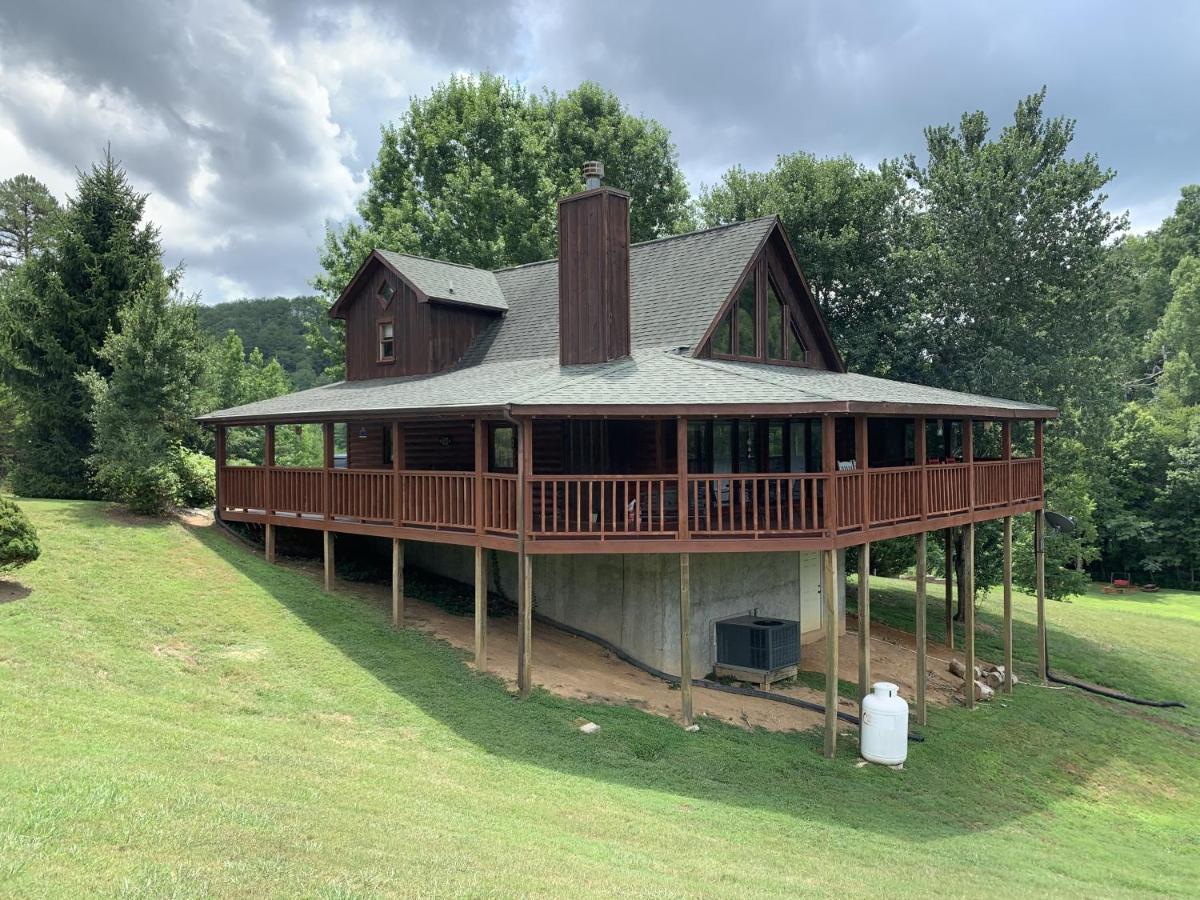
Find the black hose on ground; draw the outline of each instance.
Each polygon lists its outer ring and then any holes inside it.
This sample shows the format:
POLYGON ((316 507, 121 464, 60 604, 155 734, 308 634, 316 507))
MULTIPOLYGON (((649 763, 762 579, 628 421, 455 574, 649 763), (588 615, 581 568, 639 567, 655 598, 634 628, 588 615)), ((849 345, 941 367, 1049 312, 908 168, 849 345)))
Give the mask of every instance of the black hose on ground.
MULTIPOLYGON (((559 622, 541 614, 534 614, 536 620, 572 635, 596 643, 623 661, 664 682, 675 685, 680 683, 680 678, 646 664, 632 656, 611 642, 599 636, 559 622)), ((797 698, 752 688, 739 687, 701 678, 692 678, 691 685, 708 689, 743 696, 765 699, 790 705, 823 714, 827 711, 823 705, 797 698)), ((859 727, 861 719, 851 714, 838 711, 837 719, 859 727)), ((924 742, 923 734, 909 732, 908 739, 915 742, 924 742)))
POLYGON ((1159 708, 1187 708, 1185 704, 1179 701, 1155 701, 1138 698, 1113 690, 1089 684, 1072 678, 1055 675, 1049 665, 1048 637, 1044 636, 1047 680, 1054 683, 1074 687, 1093 694, 1107 698, 1146 707, 1159 708))

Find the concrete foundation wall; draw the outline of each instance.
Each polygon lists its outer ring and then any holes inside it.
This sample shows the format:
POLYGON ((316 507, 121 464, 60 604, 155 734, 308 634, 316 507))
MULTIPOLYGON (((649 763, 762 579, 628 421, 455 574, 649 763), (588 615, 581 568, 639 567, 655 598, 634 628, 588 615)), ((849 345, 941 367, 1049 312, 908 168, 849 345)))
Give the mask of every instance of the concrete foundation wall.
MULTIPOLYGON (((672 554, 537 556, 533 558, 534 610, 550 618, 605 638, 643 662, 673 674, 679 674, 679 556, 672 554)), ((744 614, 799 620, 805 643, 823 636, 820 553, 743 553, 708 553, 691 555, 691 634, 693 673, 699 677, 711 672, 715 659, 715 621, 744 614)), ((473 578, 473 548, 418 542, 406 542, 406 563, 469 584, 473 578)), ((517 600, 516 554, 486 550, 489 587, 517 600)), ((839 633, 845 629, 845 574, 840 575, 838 585, 839 633)), ((844 569, 839 551, 839 574, 844 569)))

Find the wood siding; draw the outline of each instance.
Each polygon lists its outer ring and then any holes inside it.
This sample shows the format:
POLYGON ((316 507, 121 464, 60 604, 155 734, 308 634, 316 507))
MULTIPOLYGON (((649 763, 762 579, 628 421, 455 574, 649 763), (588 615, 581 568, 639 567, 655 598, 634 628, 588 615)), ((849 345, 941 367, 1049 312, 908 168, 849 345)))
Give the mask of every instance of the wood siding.
POLYGON ((558 208, 559 240, 559 322, 560 360, 563 365, 594 363, 628 356, 630 352, 629 199, 624 193, 607 188, 600 188, 560 200, 558 208))
POLYGON ((345 309, 346 337, 346 380, 359 380, 438 372, 451 368, 459 361, 474 338, 487 327, 498 313, 433 302, 421 302, 410 285, 376 261, 364 275, 357 290, 345 309), (394 330, 395 354, 392 362, 379 362, 379 324, 391 321, 394 330), (381 284, 387 281, 395 292, 388 304, 381 304, 378 292, 381 284))

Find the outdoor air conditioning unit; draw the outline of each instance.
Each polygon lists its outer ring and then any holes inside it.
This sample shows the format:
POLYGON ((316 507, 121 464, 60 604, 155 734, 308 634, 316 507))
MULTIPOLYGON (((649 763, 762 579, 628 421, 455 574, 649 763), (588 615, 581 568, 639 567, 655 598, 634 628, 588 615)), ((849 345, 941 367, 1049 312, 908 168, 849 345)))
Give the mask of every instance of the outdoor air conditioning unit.
POLYGON ((800 658, 799 622, 749 615, 743 615, 716 622, 717 666, 724 669, 771 673, 797 666, 800 658))

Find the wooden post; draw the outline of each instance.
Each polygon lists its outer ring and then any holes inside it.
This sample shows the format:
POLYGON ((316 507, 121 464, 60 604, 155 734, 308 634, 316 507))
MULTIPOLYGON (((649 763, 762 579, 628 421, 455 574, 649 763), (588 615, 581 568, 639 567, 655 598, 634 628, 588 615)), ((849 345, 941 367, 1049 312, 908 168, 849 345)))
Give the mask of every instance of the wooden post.
POLYGON ((274 511, 272 488, 273 484, 273 473, 276 462, 275 441, 275 424, 266 424, 264 428, 264 450, 263 454, 264 474, 264 510, 267 520, 265 527, 265 558, 270 563, 275 563, 275 532, 274 527, 269 520, 274 511))
POLYGON ((392 473, 393 525, 398 528, 402 524, 403 508, 403 492, 401 488, 402 479, 401 475, 404 465, 405 450, 404 445, 404 434, 399 421, 393 421, 391 425, 392 449, 392 473))
POLYGON ((1013 688, 1012 676, 1013 656, 1012 581, 1012 532, 1013 520, 1011 516, 1006 516, 1003 521, 1003 624, 1002 628, 1004 677, 1003 690, 1011 695, 1013 688))
POLYGON ((332 518, 333 505, 332 500, 332 474, 335 462, 334 441, 334 432, 335 424, 327 421, 323 426, 323 458, 324 462, 323 485, 323 511, 325 518, 332 518))
POLYGON ((975 706, 974 674, 975 660, 974 608, 974 587, 975 527, 972 522, 963 526, 964 578, 963 594, 964 616, 964 655, 965 675, 964 680, 966 707, 972 710, 975 706))
POLYGON ((691 650, 690 646, 691 630, 690 609, 691 605, 690 588, 690 554, 682 552, 679 556, 680 580, 679 608, 680 642, 680 685, 683 725, 689 728, 693 723, 691 650))
POLYGON ((679 416, 676 420, 677 458, 677 490, 678 536, 680 540, 687 540, 690 534, 688 480, 688 429, 687 420, 679 416))
POLYGON ((323 531, 324 588, 327 593, 332 593, 335 579, 335 559, 334 536, 332 531, 327 530, 323 531))
POLYGON ((822 550, 823 562, 822 595, 825 622, 826 670, 824 756, 832 758, 836 755, 837 731, 839 649, 838 640, 838 607, 837 598, 838 586, 836 568, 836 549, 822 550))
POLYGON ((392 613, 393 626, 398 628, 403 627, 405 599, 404 564, 404 544, 400 538, 393 538, 392 545, 392 613))
POLYGON ((517 675, 519 694, 526 698, 532 690, 532 645, 533 577, 532 557, 525 551, 530 519, 532 514, 529 477, 532 473, 532 431, 530 420, 522 420, 517 433, 518 466, 518 594, 517 675))
POLYGON ((859 679, 860 715, 863 700, 871 693, 870 611, 870 558, 871 544, 867 542, 860 546, 858 573, 858 665, 859 679))
POLYGON ((918 510, 922 520, 926 519, 929 510, 928 497, 928 474, 927 465, 928 459, 926 425, 926 418, 917 416, 914 420, 914 464, 919 467, 918 482, 918 510))
POLYGON ((1005 500, 1011 503, 1014 495, 1013 488, 1012 443, 1012 421, 1005 419, 1002 424, 1002 457, 1005 461, 1005 500))
POLYGON ((926 725, 927 635, 926 611, 927 565, 926 531, 916 534, 916 589, 915 630, 916 652, 916 722, 920 725, 926 725))
POLYGON ((487 620, 488 608, 487 604, 488 594, 485 573, 484 547, 476 545, 475 550, 475 583, 475 664, 478 671, 486 670, 487 654, 487 620))
POLYGON ((486 424, 483 419, 477 417, 474 421, 475 468, 474 478, 473 513, 476 534, 481 535, 485 533, 484 520, 484 479, 483 475, 487 468, 486 424))
POLYGON ((1035 524, 1034 541, 1037 617, 1037 630, 1039 669, 1039 676, 1044 685, 1048 682, 1047 630, 1045 608, 1045 509, 1037 509, 1035 513, 1035 524))
POLYGON ((963 460, 968 466, 967 470, 968 476, 968 511, 974 511, 976 504, 976 474, 974 460, 974 424, 972 419, 965 417, 962 421, 963 435, 963 460))
POLYGON ((953 604, 955 569, 953 554, 954 548, 953 529, 948 527, 945 531, 945 584, 944 588, 945 602, 945 620, 946 646, 953 651, 955 644, 955 636, 953 618, 953 604))
POLYGON ((221 486, 226 465, 226 427, 222 425, 217 425, 215 431, 215 453, 216 487, 215 509, 218 519, 222 508, 221 491, 221 486))
POLYGON ((871 499, 872 493, 871 476, 869 472, 869 453, 868 418, 864 415, 859 415, 854 418, 855 436, 855 466, 861 473, 857 479, 858 487, 860 525, 862 531, 869 531, 871 518, 871 499))
POLYGON ((523 549, 519 552, 518 619, 517 650, 518 658, 517 682, 519 692, 522 697, 528 697, 532 688, 532 611, 533 604, 532 558, 523 549))
POLYGON ((825 479, 824 516, 824 530, 831 537, 836 537, 838 529, 837 502, 836 419, 830 414, 821 417, 821 466, 825 479))

